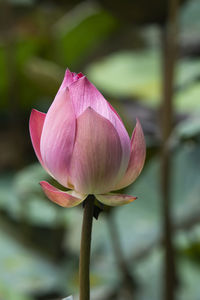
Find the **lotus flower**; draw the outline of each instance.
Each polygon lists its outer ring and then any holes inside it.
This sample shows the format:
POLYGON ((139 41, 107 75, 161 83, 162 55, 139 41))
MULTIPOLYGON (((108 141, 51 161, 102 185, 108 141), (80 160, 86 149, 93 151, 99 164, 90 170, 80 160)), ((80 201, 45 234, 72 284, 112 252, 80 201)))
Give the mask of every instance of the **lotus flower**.
POLYGON ((78 74, 70 72, 67 68, 64 79, 52 104, 46 114, 33 109, 31 114, 29 123, 31 140, 38 159, 45 170, 64 187, 70 189, 67 191, 60 190, 44 181, 40 182, 44 192, 50 200, 64 207, 73 207, 84 201, 88 194, 94 194, 97 199, 104 204, 112 206, 122 205, 131 202, 137 197, 109 192, 124 188, 133 182, 138 176, 143 168, 145 157, 145 142, 143 132, 139 121, 137 121, 131 140, 118 114, 91 82, 81 73, 78 74))

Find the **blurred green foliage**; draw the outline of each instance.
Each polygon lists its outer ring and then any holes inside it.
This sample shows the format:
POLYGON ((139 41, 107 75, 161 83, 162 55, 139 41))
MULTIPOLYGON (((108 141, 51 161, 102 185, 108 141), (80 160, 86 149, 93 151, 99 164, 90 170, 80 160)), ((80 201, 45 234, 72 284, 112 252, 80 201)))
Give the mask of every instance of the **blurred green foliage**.
MULTIPOLYGON (((28 130, 28 119, 32 107, 46 112, 62 80, 66 67, 70 67, 72 71, 85 72, 90 80, 105 94, 118 110, 129 129, 133 129, 135 117, 139 117, 144 129, 147 143, 147 158, 145 167, 139 179, 123 192, 138 196, 138 200, 129 205, 101 213, 98 221, 94 221, 92 248, 91 275, 92 293, 93 299, 128 299, 126 293, 127 287, 116 256, 109 229, 111 216, 114 220, 118 238, 137 291, 134 300, 160 300, 163 280, 162 271, 163 257, 160 182, 160 164, 159 149, 161 144, 159 120, 159 112, 162 95, 161 80, 162 74, 160 34, 162 29, 160 25, 144 24, 139 27, 118 20, 114 13, 107 11, 98 4, 81 1, 74 1, 54 3, 53 1, 21 1, 5 1, 0 4, 3 12, 0 45, 0 124, 0 166, 1 170, 0 181, 0 300, 33 300, 63 298, 73 293, 75 300, 78 289, 78 263, 82 210, 81 206, 71 209, 63 209, 50 202, 42 193, 38 181, 51 179, 36 161, 31 145, 28 130)), ((171 192, 173 203, 173 221, 179 279, 178 300, 199 300, 200 291, 199 284, 200 269, 199 262, 200 254, 199 241, 200 237, 199 216, 200 175, 199 171, 200 159, 200 57, 199 22, 200 4, 198 0, 185 1, 180 10, 180 28, 179 41, 180 55, 177 62, 174 89, 175 124, 169 143, 172 159, 171 184, 171 192)))

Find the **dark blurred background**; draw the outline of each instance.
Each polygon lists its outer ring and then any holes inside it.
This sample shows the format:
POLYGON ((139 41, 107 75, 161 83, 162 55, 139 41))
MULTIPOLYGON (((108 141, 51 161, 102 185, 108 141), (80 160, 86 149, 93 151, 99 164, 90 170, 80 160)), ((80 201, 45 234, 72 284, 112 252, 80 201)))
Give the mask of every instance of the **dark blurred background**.
POLYGON ((94 221, 91 264, 91 277, 92 299, 99 300, 174 300, 200 300, 200 111, 200 0, 177 1, 145 0, 101 1, 1 0, 0 5, 0 204, 0 300, 39 300, 60 299, 73 294, 75 299, 78 292, 78 266, 80 235, 82 216, 82 205, 69 209, 63 209, 50 202, 42 193, 38 181, 49 180, 48 176, 38 163, 31 144, 28 129, 29 114, 32 108, 46 112, 58 89, 67 67, 72 71, 86 74, 118 111, 131 135, 137 116, 141 122, 144 130, 147 146, 147 157, 145 167, 138 180, 122 192, 138 196, 138 200, 129 205, 109 210, 100 214, 98 221, 94 221))

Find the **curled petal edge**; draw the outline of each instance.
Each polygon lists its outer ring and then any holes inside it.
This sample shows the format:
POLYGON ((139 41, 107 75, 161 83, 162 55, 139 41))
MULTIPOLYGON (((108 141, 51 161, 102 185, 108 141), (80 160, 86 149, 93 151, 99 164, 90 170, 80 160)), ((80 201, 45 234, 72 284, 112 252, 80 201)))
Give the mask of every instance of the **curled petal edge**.
POLYGON ((41 181, 40 184, 44 192, 48 199, 62 207, 73 207, 79 204, 84 201, 87 196, 87 195, 84 194, 80 194, 72 190, 65 192, 66 191, 62 191, 49 184, 49 183, 45 181, 41 181))
POLYGON ((43 127, 46 114, 34 109, 32 109, 29 122, 29 127, 30 135, 33 147, 37 157, 42 166, 47 170, 47 169, 43 161, 41 156, 40 145, 40 141, 43 127))
POLYGON ((118 190, 123 188, 129 185, 136 180, 136 179, 140 174, 143 168, 145 160, 146 154, 146 147, 145 140, 142 128, 138 119, 137 120, 136 125, 132 135, 131 142, 131 153, 129 162, 128 167, 124 175, 121 180, 117 183, 114 189, 114 190, 118 190))
POLYGON ((95 195, 96 198, 102 203, 109 206, 119 206, 127 204, 132 202, 138 198, 133 196, 122 194, 118 194, 110 193, 108 194, 103 194, 95 195))

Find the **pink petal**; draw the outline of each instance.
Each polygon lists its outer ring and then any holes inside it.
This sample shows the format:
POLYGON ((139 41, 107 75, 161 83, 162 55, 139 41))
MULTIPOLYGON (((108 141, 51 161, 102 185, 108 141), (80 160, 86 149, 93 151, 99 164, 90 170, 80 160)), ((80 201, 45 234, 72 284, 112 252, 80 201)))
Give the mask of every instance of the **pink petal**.
POLYGON ((121 177, 120 170, 122 155, 122 150, 120 140, 117 132, 113 125, 106 119, 97 113, 92 108, 88 108, 77 120, 77 130, 75 143, 71 163, 70 174, 70 178, 75 190, 80 192, 89 194, 96 193, 104 193, 110 191, 117 181, 121 177))
POLYGON ((119 181, 114 190, 117 190, 127 186, 137 179, 144 165, 146 153, 146 148, 144 136, 142 128, 139 121, 137 120, 136 126, 133 132, 133 133, 131 141, 131 155, 127 170, 125 174, 121 180, 119 181))
POLYGON ((130 158, 131 146, 130 139, 126 130, 119 116, 114 109, 106 100, 98 90, 86 77, 82 77, 77 81, 73 83, 69 86, 70 97, 73 103, 75 112, 77 119, 89 106, 100 115, 110 121, 116 130, 120 139, 122 150, 122 157, 120 171, 122 174, 127 167, 130 158))
POLYGON ((71 72, 68 68, 65 73, 65 75, 62 83, 59 89, 58 93, 62 90, 66 88, 71 84, 76 81, 80 78, 84 76, 83 75, 82 73, 75 74, 77 73, 71 72))
POLYGON ((102 203, 109 206, 118 206, 122 205, 127 204, 137 199, 137 197, 130 196, 128 195, 120 194, 108 193, 110 194, 105 194, 97 195, 96 193, 95 197, 102 203))
POLYGON ((51 185, 47 182, 45 181, 41 181, 40 184, 45 194, 50 200, 63 207, 73 207, 79 204, 84 201, 84 199, 88 196, 79 194, 74 191, 69 191, 65 192, 58 189, 51 185))
POLYGON ((70 100, 68 90, 64 89, 58 94, 49 109, 46 116, 41 137, 41 142, 40 146, 42 159, 49 170, 56 180, 66 187, 73 188, 72 184, 68 181, 68 172, 71 158, 73 150, 76 130, 76 121, 72 104, 70 100))
POLYGON ((46 168, 42 159, 41 154, 40 147, 40 143, 41 135, 45 118, 46 114, 33 109, 31 113, 29 123, 29 127, 30 135, 33 147, 37 157, 43 167, 46 169, 46 168))

